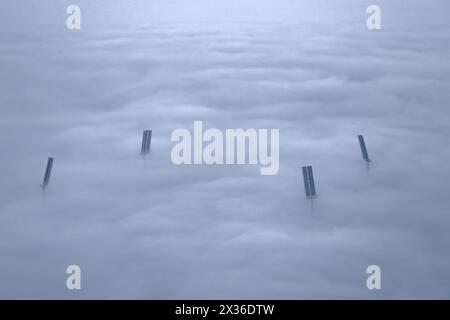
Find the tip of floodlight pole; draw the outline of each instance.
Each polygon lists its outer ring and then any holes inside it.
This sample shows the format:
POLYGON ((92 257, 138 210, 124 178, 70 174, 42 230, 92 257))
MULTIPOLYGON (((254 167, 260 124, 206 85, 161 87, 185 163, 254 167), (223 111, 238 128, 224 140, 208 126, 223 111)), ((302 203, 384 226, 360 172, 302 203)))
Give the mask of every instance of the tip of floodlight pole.
POLYGON ((370 170, 370 166, 372 161, 369 159, 367 159, 366 162, 366 170, 369 171, 370 170))
POLYGON ((46 189, 44 185, 42 185, 44 184, 40 185, 40 187, 42 190, 42 196, 44 200, 45 198, 45 189, 46 189))

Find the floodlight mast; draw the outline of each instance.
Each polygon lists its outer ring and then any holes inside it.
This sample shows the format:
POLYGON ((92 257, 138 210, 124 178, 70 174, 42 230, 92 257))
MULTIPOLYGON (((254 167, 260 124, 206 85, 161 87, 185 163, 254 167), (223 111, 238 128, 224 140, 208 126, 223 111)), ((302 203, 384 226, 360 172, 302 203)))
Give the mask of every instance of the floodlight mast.
POLYGON ((363 158, 366 162, 371 162, 371 161, 368 155, 367 149, 363 135, 358 135, 358 138, 362 154, 363 158))
POLYGON ((49 183, 53 166, 54 160, 54 158, 53 157, 49 157, 48 159, 46 168, 42 184, 41 185, 42 190, 43 192, 44 197, 45 195, 45 190, 49 183))
POLYGON ((152 134, 152 130, 144 130, 143 132, 141 150, 141 155, 145 155, 149 154, 150 150, 152 134))
POLYGON ((361 135, 358 135, 358 138, 360 146, 363 159, 366 161, 367 165, 367 169, 369 169, 371 160, 370 159, 368 155, 367 149, 363 135, 359 134, 361 135))
POLYGON ((304 166, 302 167, 303 179, 304 185, 306 198, 311 200, 311 204, 313 207, 313 201, 316 196, 316 191, 314 179, 312 166, 304 166))

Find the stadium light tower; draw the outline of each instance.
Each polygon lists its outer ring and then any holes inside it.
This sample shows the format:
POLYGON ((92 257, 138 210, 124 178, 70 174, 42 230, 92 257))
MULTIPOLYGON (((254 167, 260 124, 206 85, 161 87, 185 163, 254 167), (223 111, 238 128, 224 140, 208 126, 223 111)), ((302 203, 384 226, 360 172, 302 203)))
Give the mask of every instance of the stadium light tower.
POLYGON ((369 164, 371 161, 368 155, 367 149, 363 135, 358 135, 358 138, 362 154, 363 159, 366 161, 367 165, 368 169, 369 168, 369 164))
POLYGON ((47 166, 45 172, 44 178, 42 183, 41 186, 42 189, 45 190, 49 183, 51 174, 54 161, 54 158, 50 157, 49 157, 47 162, 47 166))
POLYGON ((152 134, 152 130, 144 130, 142 139, 141 154, 141 155, 145 155, 149 154, 150 150, 152 134))
POLYGON ((314 179, 312 166, 303 166, 302 168, 304 185, 306 197, 309 199, 312 199, 316 197, 316 191, 314 179))

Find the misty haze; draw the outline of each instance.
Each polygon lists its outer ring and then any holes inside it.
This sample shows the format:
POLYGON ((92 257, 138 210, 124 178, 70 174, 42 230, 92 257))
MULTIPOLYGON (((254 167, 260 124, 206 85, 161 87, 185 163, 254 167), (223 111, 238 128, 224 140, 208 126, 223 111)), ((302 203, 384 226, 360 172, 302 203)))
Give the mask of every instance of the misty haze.
POLYGON ((346 0, 215 0, 20 1, 4 0, 0 14, 0 298, 123 299, 387 299, 450 298, 450 197, 450 109, 450 1, 346 0), (171 160, 173 131, 182 127, 192 131, 194 121, 203 121, 205 129, 279 129, 279 167, 274 175, 260 175, 261 165, 177 165, 171 160), (382 29, 368 30, 366 8, 373 3, 382 7, 382 29), (366 269, 373 264, 381 267, 382 290, 368 290, 366 269), (66 8, 73 3, 81 7, 81 30, 68 30, 66 8), (80 266, 82 278, 81 290, 66 289, 67 266, 80 266), (301 169, 311 165, 317 196, 307 198, 301 169), (363 134, 370 162, 364 161, 358 136, 363 134), (49 157, 54 158, 47 185, 44 180, 49 157))

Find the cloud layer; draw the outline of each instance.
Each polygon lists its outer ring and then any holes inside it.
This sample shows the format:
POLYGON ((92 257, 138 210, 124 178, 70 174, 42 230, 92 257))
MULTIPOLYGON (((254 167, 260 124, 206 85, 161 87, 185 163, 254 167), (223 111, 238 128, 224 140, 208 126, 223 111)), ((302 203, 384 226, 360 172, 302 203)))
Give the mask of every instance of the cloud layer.
POLYGON ((365 3, 342 1, 331 7, 323 3, 296 5, 286 0, 276 5, 268 1, 256 7, 255 1, 245 1, 243 13, 232 3, 213 10, 203 1, 186 8, 178 0, 164 4, 156 1, 147 7, 141 2, 111 6, 80 1, 83 11, 83 30, 74 33, 64 29, 65 9, 46 5, 32 20, 26 4, 8 1, 9 14, 2 13, 0 68, 0 147, 0 298, 385 298, 449 298, 450 280, 448 193, 450 177, 449 119, 450 49, 448 20, 440 20, 448 4, 439 0, 427 5, 412 1, 409 8, 400 10, 402 1, 383 2, 383 30, 370 33, 365 27, 365 3), (273 177, 260 176, 258 166, 174 166, 170 159, 172 130, 192 127, 194 119, 211 128, 280 128, 280 173, 273 177), (312 206, 304 197, 300 166, 308 164, 314 167, 319 196, 312 206), (66 267, 74 263, 82 268, 82 291, 70 292, 65 289, 66 267), (366 267, 372 264, 381 265, 383 290, 376 292, 366 290, 366 267), (55 157, 54 173, 44 199, 39 187, 48 155, 55 157), (152 152, 144 161, 139 155, 142 129, 153 129, 152 152), (356 135, 364 134, 373 163, 368 171, 362 160, 356 135), (149 16, 158 20, 146 22, 144 8, 151 8, 149 16), (305 19, 298 22, 295 12, 305 19))

